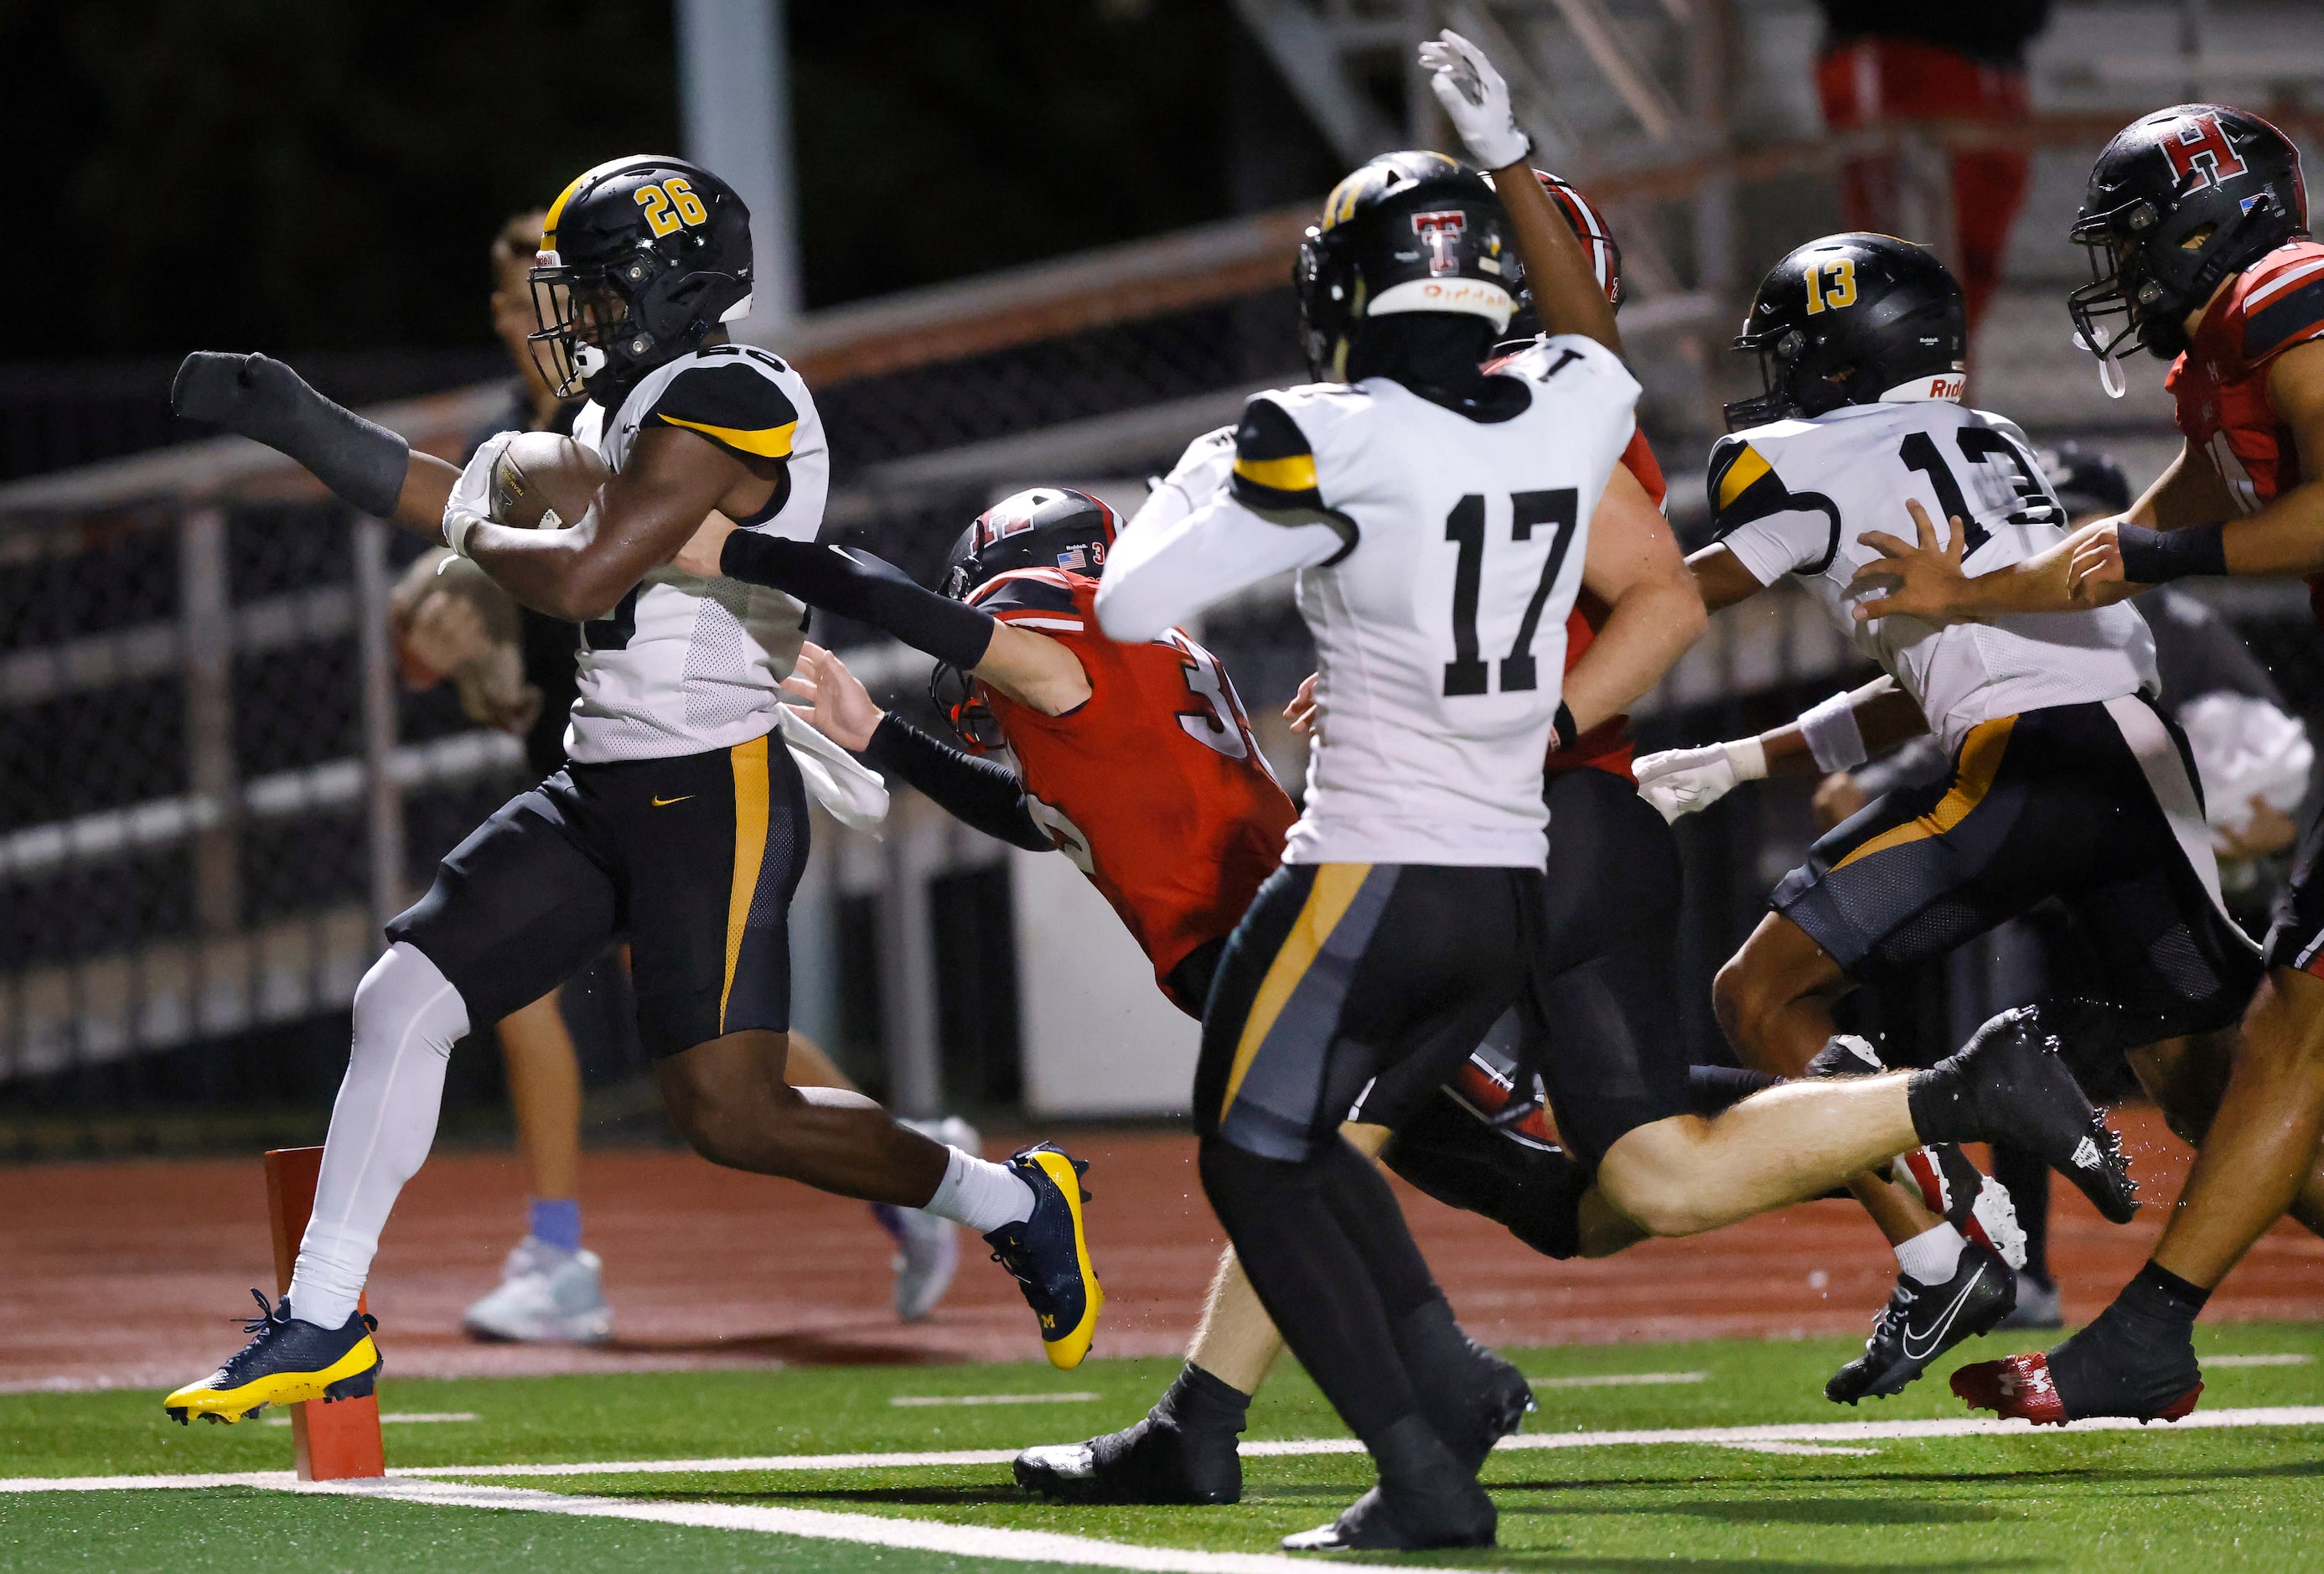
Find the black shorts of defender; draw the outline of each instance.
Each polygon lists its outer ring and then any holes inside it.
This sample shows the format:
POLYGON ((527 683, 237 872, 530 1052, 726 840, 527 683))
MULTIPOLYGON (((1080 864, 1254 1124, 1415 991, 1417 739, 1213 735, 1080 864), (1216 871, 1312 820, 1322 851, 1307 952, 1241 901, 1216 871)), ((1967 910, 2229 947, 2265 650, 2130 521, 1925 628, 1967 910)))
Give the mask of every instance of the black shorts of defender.
POLYGON ((2199 790, 2183 736, 2144 699, 2127 698, 2036 710, 1978 724, 1967 734, 1945 781, 1892 795, 1829 833, 1778 886, 1771 901, 1857 981, 1895 979, 2054 896, 2089 940, 2092 968, 2079 971, 2067 996, 2043 1002, 2058 1029, 2088 1047, 2124 1048, 2225 1026, 2237 1020, 2262 975, 2257 950, 2220 907, 2199 790))
POLYGON ((2298 849, 2292 879, 2277 897, 2264 948, 2264 965, 2269 969, 2288 969, 2324 979, 2324 815, 2307 828, 2298 849))
POLYGON ((761 738, 727 749, 658 759, 571 765, 503 805, 444 860, 429 893, 388 926, 389 941, 407 941, 429 957, 458 990, 475 1027, 495 1022, 562 983, 613 939, 627 936, 641 1038, 649 1054, 662 1058, 732 1032, 788 1030, 790 988, 788 910, 808 854, 808 825, 802 778, 779 739, 761 738))
POLYGON ((1433 1090, 1449 1078, 1501 1014, 1515 1005, 1532 1033, 1541 1018, 1531 988, 1546 928, 1544 877, 1533 870, 1342 863, 1284 866, 1268 879, 1228 943, 1209 996, 1194 1091, 1196 1130, 1260 1157, 1300 1163, 1336 1131, 1369 1083, 1392 1071, 1401 1083, 1433 1090))
MULTIPOLYGON (((1683 887, 1681 859, 1674 832, 1627 779, 1596 769, 1575 769, 1549 777, 1545 792, 1550 817, 1542 946, 1534 965, 1543 1023, 1538 1042, 1527 1042, 1514 1006, 1492 1023, 1471 1057, 1489 1077, 1510 1080, 1519 1098, 1527 1096, 1538 1071, 1563 1146, 1590 1172, 1628 1131, 1689 1110, 1689 1072, 1677 993, 1672 987, 1683 887)), ((1445 1141, 1467 1126, 1498 1145, 1512 1140, 1486 1122, 1502 1110, 1480 1110, 1452 1088, 1414 1081, 1427 1055, 1382 1072, 1353 1117, 1411 1132, 1416 1120, 1445 1141)))

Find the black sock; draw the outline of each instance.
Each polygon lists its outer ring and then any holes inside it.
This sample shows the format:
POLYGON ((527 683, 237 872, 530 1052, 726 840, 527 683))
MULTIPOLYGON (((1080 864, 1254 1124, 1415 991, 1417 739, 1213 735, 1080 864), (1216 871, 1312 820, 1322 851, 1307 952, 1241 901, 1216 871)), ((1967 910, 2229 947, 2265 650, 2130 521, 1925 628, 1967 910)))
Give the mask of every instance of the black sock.
POLYGON ((1323 1201, 1360 1256, 1381 1297, 1382 1307, 1392 1322, 1443 1295, 1416 1243, 1392 1191, 1378 1165, 1342 1137, 1321 1146, 1315 1160, 1320 1166, 1323 1201))
POLYGON ((1379 1288, 1323 1196, 1324 1165, 1316 1159, 1296 1163, 1260 1157, 1213 1135, 1201 1143, 1197 1167, 1207 1196, 1232 1242, 1250 1284, 1289 1348, 1351 1431, 1373 1448, 1399 1422, 1419 1418, 1410 1376, 1395 1345, 1379 1288))
POLYGON ((2126 1312, 2187 1327, 2193 1325, 2212 1292, 2191 1284, 2150 1260, 2126 1287, 2115 1304, 2126 1312))
POLYGON ((1977 1128, 1974 1107, 1960 1074, 1948 1064, 1941 1063, 1938 1067, 1912 1073, 1907 1083, 1908 1110, 1915 1132, 1923 1145, 1979 1140, 1985 1134, 1977 1128))
POLYGON ((1186 1432, 1240 1434, 1246 1427, 1250 1396, 1189 1361, 1151 1412, 1186 1432))
POLYGON ((2007 1191, 2024 1237, 2025 1264, 2023 1272, 2045 1289, 2053 1287, 2046 1255, 2051 1170, 2040 1155, 2013 1144, 1995 1144, 1991 1151, 1991 1176, 2007 1191))

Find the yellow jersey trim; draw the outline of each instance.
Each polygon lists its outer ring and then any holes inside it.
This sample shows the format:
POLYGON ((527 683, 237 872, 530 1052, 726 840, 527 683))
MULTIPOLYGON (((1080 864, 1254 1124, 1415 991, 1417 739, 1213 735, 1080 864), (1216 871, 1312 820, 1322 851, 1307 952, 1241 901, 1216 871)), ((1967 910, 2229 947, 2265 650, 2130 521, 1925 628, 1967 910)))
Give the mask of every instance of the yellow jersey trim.
POLYGON ((1719 506, 1722 511, 1733 505, 1745 491, 1771 472, 1771 465, 1757 450, 1746 445, 1741 453, 1728 468, 1720 482, 1719 506))
POLYGON ((1878 852, 1931 837, 1943 835, 1956 827, 1981 803, 1989 791, 2004 759, 2015 716, 1988 720, 1972 728, 1964 741, 1960 767, 1954 785, 1931 813, 1893 828, 1857 847, 1833 866, 1837 870, 1878 852))
POLYGON ((730 448, 767 459, 785 458, 790 456, 797 421, 788 422, 779 427, 752 430, 725 428, 661 414, 656 418, 667 424, 696 431, 730 448))
POLYGON ((1238 456, 1232 466, 1234 474, 1257 484, 1283 492, 1300 492, 1316 490, 1318 484, 1315 460, 1311 453, 1270 460, 1254 460, 1238 456))

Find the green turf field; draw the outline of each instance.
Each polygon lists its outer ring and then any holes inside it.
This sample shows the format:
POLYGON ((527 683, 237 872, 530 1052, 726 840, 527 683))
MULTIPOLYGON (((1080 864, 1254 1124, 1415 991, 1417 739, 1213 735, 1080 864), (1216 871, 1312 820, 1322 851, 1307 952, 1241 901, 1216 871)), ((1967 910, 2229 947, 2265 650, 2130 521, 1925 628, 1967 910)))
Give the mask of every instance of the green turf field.
MULTIPOLYGON (((493 1570, 554 1559, 572 1568, 863 1569, 908 1574, 1140 1561, 1114 1549, 1025 1538, 1033 1532, 1162 1550, 1146 1567, 1255 1572, 1280 1534, 1325 1521, 1366 1483, 1365 1461, 1347 1452, 1247 1457, 1245 1503, 1224 1510, 1080 1510, 1027 1501, 1001 1461, 900 1466, 852 1459, 816 1468, 463 1476, 455 1467, 993 1450, 1075 1438, 1135 1419, 1174 1368, 1167 1361, 1095 1361, 1069 1375, 1036 1364, 454 1381, 393 1380, 381 1395, 385 1413, 475 1417, 387 1426, 390 1467, 429 1470, 389 1484, 401 1500, 295 1494, 262 1483, 193 1489, 0 1492, 0 1569, 493 1570), (897 1404, 896 1400, 1086 1395, 1038 1404, 897 1404)), ((1503 1516, 1498 1551, 1416 1556, 1402 1562, 1469 1568, 2083 1569, 2324 1569, 2324 1423, 1996 1436, 1792 1435, 1618 1441, 1502 1451, 1487 1468, 1503 1516)), ((1820 1385, 1848 1344, 1729 1342, 1518 1351, 1543 1404, 1526 1430, 1536 1436, 1964 1417, 1936 1373, 1899 1399, 1846 1412, 1821 1401, 1820 1385), (1645 1375, 1659 1381, 1595 1385, 1606 1376, 1645 1375)), ((109 1477, 284 1470, 290 1432, 255 1421, 233 1428, 168 1424, 151 1393, 0 1395, 0 1477, 109 1477)), ((2205 1330, 2206 1413, 2324 1404, 2324 1328, 2247 1324, 2205 1330)), ((1286 1367, 1256 1404, 1247 1443, 1344 1436, 1312 1386, 1286 1367)), ((1978 1359, 2010 1348, 1988 1339, 1971 1346, 1978 1359)))

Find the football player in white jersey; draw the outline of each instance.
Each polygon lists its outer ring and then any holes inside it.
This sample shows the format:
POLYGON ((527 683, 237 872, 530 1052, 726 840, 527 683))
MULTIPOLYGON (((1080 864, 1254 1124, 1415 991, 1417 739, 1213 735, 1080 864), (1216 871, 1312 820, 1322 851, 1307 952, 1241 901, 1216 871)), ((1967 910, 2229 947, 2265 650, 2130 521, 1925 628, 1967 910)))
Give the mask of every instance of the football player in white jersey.
MULTIPOLYGON (((1727 409, 1734 433, 1713 449, 1708 479, 1719 540, 1691 558, 1709 607, 1734 604, 1788 575, 1806 587, 1855 647, 1889 676, 1769 734, 1639 760, 1641 792, 1676 815, 1770 769, 1843 769, 1923 730, 1937 733, 1954 755, 1948 779, 1892 795, 1834 828, 1774 891, 1771 912, 1717 977, 1713 996, 1721 1023, 1747 1062, 1786 1075, 1850 1063, 1833 1053, 1832 1000, 1859 981, 1913 971, 2052 896, 2074 911, 2102 962, 2102 998, 2045 1001, 2042 1023, 2095 1049, 2124 1049, 2232 1025, 2260 975, 2256 950, 2221 907, 2216 863, 2183 741, 2159 710, 2152 636, 2130 606, 1940 626, 1905 616, 1858 620, 1858 569, 1883 553, 1860 538, 1916 505, 1960 520, 1969 572, 1987 572, 2040 555, 2065 538, 2067 520, 2023 433, 2010 421, 1962 404, 1965 335, 1960 289, 1935 257, 1896 238, 1853 233, 1811 242, 1780 261, 1760 287, 1737 347, 1761 356, 1767 392, 1727 409)), ((1826 1389, 1836 1401, 1896 1393, 1947 1347, 1995 1325, 2015 1303, 2014 1277, 1992 1248, 1883 1201, 1877 1183, 1857 1187, 1899 1249, 1901 1278, 1863 1356, 1826 1389)), ((2088 1191, 2089 1169, 2064 1171, 2088 1191)))
POLYGON ((820 421, 803 380, 777 356, 728 344, 723 325, 748 312, 752 276, 748 214, 733 190, 710 172, 674 158, 635 155, 586 170, 551 206, 532 279, 545 370, 561 394, 589 397, 575 430, 612 471, 584 515, 564 529, 513 529, 487 518, 496 438, 459 472, 319 397, 287 367, 261 356, 197 354, 180 371, 174 406, 281 448, 358 508, 445 541, 532 608, 580 623, 579 695, 567 741, 570 765, 503 806, 444 861, 432 890, 388 927, 390 947, 356 991, 351 1063, 336 1104, 314 1207, 285 1301, 252 1324, 253 1341, 216 1373, 168 1396, 171 1414, 234 1421, 265 1404, 370 1393, 380 1358, 357 1302, 393 1201, 431 1146, 450 1046, 470 1030, 540 997, 624 933, 630 941, 640 1028, 674 1124, 706 1158, 867 1201, 923 1209, 983 1232, 1035 1309, 1051 1361, 1070 1367, 1086 1353, 1102 1299, 1087 1258, 1076 1164, 1047 1144, 997 1164, 901 1126, 861 1094, 788 1083, 788 906, 808 851, 802 774, 776 729, 801 638, 801 604, 774 591, 676 571, 667 562, 714 509, 752 532, 811 542, 821 522, 829 466, 820 421))
MULTIPOLYGON (((1462 1362, 1458 1327, 1414 1324, 1403 1315, 1438 1293, 1384 1179, 1339 1130, 1351 1106, 1392 1130, 1434 1091, 1504 1009, 1517 1008, 1530 1045, 1550 1043, 1539 999, 1545 925, 1544 756, 1606 717, 1577 714, 1561 691, 1566 619, 1579 590, 1615 568, 1592 549, 1590 521, 1632 431, 1637 386, 1612 352, 1587 336, 1551 336, 1486 373, 1480 364, 1512 311, 1506 213, 1480 176, 1441 154, 1406 152, 1377 158, 1335 188, 1295 274, 1316 384, 1254 396, 1234 434, 1231 482, 1214 492, 1159 489, 1108 557, 1095 607, 1111 638, 1144 642, 1209 603, 1273 574, 1298 569, 1297 603, 1317 644, 1319 725, 1303 815, 1221 959, 1207 1004, 1194 1096, 1202 1182, 1261 1302, 1295 1354, 1375 1458, 1381 1483, 1332 1524, 1286 1541, 1293 1551, 1489 1544, 1495 1511, 1474 1477, 1493 1433, 1417 1384, 1462 1362)), ((1806 1197, 1927 1140, 1997 1134, 2003 1087, 2020 1081, 2052 1090, 2041 1115, 2002 1115, 2057 1158, 2104 1132, 2053 1056, 2005 1031, 1929 1073, 1772 1090, 1708 1122, 1680 1113, 1635 1127, 1612 1143, 1597 1176, 1610 1206, 1683 1233, 1806 1197)), ((1628 637, 1615 617, 1599 638, 1609 649, 1628 637)))

